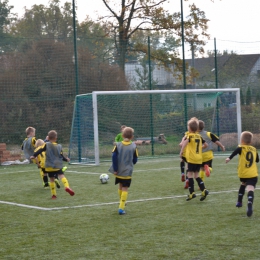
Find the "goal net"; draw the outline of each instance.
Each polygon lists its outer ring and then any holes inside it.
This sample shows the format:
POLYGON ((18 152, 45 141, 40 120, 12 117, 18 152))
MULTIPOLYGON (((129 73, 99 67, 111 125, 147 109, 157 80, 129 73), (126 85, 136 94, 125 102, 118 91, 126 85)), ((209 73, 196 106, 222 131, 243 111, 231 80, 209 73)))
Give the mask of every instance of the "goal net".
POLYGON ((180 150, 179 143, 187 129, 187 121, 192 117, 196 117, 205 122, 205 130, 212 132, 218 136, 228 150, 234 149, 238 144, 241 131, 240 89, 236 88, 229 89, 200 89, 178 90, 154 90, 132 91, 99 91, 89 94, 77 95, 75 99, 74 110, 70 139, 69 154, 72 163, 91 164, 99 165, 100 161, 111 160, 111 154, 116 135, 120 132, 120 126, 125 125, 134 128, 134 141, 137 145, 140 158, 178 155, 180 150))

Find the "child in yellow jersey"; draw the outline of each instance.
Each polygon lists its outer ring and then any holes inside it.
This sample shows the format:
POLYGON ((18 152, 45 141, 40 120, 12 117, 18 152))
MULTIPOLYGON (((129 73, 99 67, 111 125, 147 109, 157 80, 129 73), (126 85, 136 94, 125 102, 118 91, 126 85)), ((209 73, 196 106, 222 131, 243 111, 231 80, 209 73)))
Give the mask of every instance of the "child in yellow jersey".
MULTIPOLYGON (((45 166, 46 154, 47 153, 43 152, 42 153, 38 155, 36 159, 35 159, 39 169, 40 169, 40 175, 43 180, 43 184, 44 188, 47 187, 49 187, 48 176, 46 172, 45 171, 45 166)), ((35 142, 36 149, 33 151, 36 152, 39 148, 40 146, 44 145, 45 142, 41 139, 37 139, 36 144, 35 142)), ((57 174, 56 176, 55 174, 55 183, 57 188, 60 188, 60 185, 57 174)))
POLYGON ((196 197, 196 195, 194 191, 194 177, 197 182, 200 189, 202 191, 200 201, 201 201, 205 200, 209 192, 206 190, 203 182, 199 176, 199 172, 202 162, 202 148, 206 148, 207 144, 197 132, 198 131, 199 123, 197 118, 194 117, 189 120, 187 125, 188 127, 188 133, 187 137, 183 142, 182 147, 180 152, 180 156, 182 159, 184 149, 186 148, 186 157, 188 164, 188 168, 189 190, 189 194, 186 200, 188 201, 196 197))
POLYGON ((50 132, 49 130, 48 136, 49 142, 47 142, 38 149, 31 157, 31 159, 35 159, 38 155, 43 153, 44 152, 46 153, 45 166, 45 171, 48 175, 50 179, 50 184, 49 184, 51 189, 52 199, 56 199, 57 198, 56 194, 55 181, 55 176, 58 175, 60 180, 61 180, 65 188, 65 191, 69 193, 72 197, 75 194, 73 190, 69 187, 69 183, 62 170, 62 161, 66 161, 68 162, 71 160, 68 158, 63 156, 62 147, 61 145, 57 143, 57 133, 55 130, 51 130, 50 132))
POLYGON ((247 206, 247 217, 251 217, 253 213, 254 192, 258 179, 258 169, 256 163, 260 162, 259 161, 259 156, 257 151, 255 147, 251 146, 253 135, 250 131, 245 131, 241 133, 241 143, 225 161, 227 163, 235 156, 239 153, 238 174, 239 179, 240 177, 241 184, 238 193, 238 199, 236 207, 242 207, 242 200, 246 189, 247 191, 247 195, 248 199, 247 206))
MULTIPOLYGON (((189 185, 188 177, 187 176, 187 172, 185 172, 185 163, 187 163, 186 156, 186 147, 183 151, 183 152, 180 164, 181 174, 181 181, 184 182, 185 182, 184 189, 188 189, 189 185)), ((181 148, 184 141, 187 137, 188 132, 185 132, 184 136, 183 136, 182 140, 179 145, 181 148)))
POLYGON ((214 156, 213 151, 213 143, 220 147, 222 151, 225 151, 225 149, 224 145, 220 142, 218 137, 214 134, 210 132, 204 130, 205 124, 202 120, 199 120, 199 130, 198 132, 207 143, 208 145, 208 147, 203 149, 202 152, 202 166, 200 170, 200 177, 205 183, 205 174, 206 172, 206 176, 209 177, 211 172, 212 172, 212 164, 214 156))
MULTIPOLYGON (((45 152, 43 152, 37 156, 36 161, 37 164, 39 169, 40 169, 40 175, 43 181, 44 188, 45 187, 49 187, 48 177, 46 172, 45 171, 45 156, 46 158, 45 152)), ((39 148, 40 146, 44 145, 44 141, 41 139, 37 139, 36 144, 35 142, 36 149, 34 151, 36 152, 39 148)))

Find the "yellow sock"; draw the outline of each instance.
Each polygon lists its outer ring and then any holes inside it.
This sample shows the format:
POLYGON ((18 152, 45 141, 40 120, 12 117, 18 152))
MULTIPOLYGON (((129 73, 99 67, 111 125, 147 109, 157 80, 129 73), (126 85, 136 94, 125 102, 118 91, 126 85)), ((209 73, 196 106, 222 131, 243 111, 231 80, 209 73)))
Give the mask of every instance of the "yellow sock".
POLYGON ((211 173, 213 171, 212 167, 209 167, 211 173))
POLYGON ((69 188, 69 184, 67 178, 65 177, 64 176, 61 180, 65 188, 69 188))
POLYGON ((118 194, 121 201, 122 190, 118 189, 118 194))
POLYGON ((44 174, 42 169, 40 169, 40 175, 42 180, 43 180, 44 174))
POLYGON ((200 169, 199 175, 203 182, 204 182, 205 178, 205 172, 201 170, 200 169))
POLYGON ((50 186, 51 194, 56 196, 56 191, 55 182, 50 182, 49 184, 50 186))
POLYGON ((125 206, 125 203, 127 199, 128 193, 129 192, 123 191, 122 191, 119 207, 120 209, 124 210, 125 206))

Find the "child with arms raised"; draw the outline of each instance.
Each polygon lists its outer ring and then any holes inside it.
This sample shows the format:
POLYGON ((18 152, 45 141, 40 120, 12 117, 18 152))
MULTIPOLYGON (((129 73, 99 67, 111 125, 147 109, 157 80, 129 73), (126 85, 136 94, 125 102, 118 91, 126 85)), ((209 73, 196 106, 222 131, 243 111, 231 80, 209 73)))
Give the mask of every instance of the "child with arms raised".
POLYGON ((188 201, 196 197, 196 195, 194 191, 194 179, 196 180, 201 191, 202 191, 200 201, 201 201, 205 200, 209 192, 205 188, 204 184, 199 175, 200 168, 202 164, 202 148, 207 147, 207 144, 197 132, 199 127, 199 123, 197 118, 193 117, 188 122, 188 132, 187 137, 182 143, 182 147, 180 152, 180 156, 182 159, 184 149, 186 148, 186 159, 188 163, 188 168, 189 190, 189 194, 186 200, 188 201))

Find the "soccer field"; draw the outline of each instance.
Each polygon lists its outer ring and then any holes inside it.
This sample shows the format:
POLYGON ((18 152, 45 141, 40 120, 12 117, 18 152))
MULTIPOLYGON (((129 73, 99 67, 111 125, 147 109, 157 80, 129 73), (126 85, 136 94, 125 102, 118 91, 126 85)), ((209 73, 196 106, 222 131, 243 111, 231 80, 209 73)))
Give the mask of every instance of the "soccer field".
POLYGON ((134 169, 133 179, 129 192, 126 215, 118 215, 118 200, 117 188, 114 184, 114 176, 110 175, 109 184, 101 184, 98 177, 102 173, 108 173, 109 162, 103 163, 99 166, 89 166, 69 165, 66 174, 71 187, 75 192, 75 196, 71 197, 64 191, 63 187, 57 191, 57 200, 51 200, 51 194, 49 189, 44 189, 40 177, 39 171, 35 165, 16 165, 0 167, 0 210, 1 214, 0 259, 81 259, 134 259, 188 259, 260 259, 259 239, 260 209, 259 189, 255 191, 254 212, 251 218, 246 217, 246 206, 247 196, 244 197, 244 204, 242 208, 236 208, 237 194, 240 183, 237 174, 237 157, 228 164, 224 164, 227 156, 216 156, 213 162, 213 171, 210 177, 205 180, 206 186, 210 193, 206 200, 202 202, 199 199, 200 192, 195 184, 198 197, 187 202, 186 198, 188 191, 183 188, 184 184, 180 180, 180 172, 179 161, 178 157, 143 160, 139 160, 134 169))

